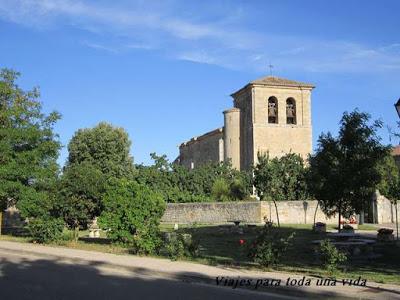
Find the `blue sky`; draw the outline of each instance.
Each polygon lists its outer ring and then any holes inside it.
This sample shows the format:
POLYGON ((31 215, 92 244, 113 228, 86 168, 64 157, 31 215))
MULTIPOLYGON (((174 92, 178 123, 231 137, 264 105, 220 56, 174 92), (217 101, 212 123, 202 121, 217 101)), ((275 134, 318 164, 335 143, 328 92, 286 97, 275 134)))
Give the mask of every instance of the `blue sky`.
MULTIPOLYGON (((396 127, 397 117, 393 104, 400 96, 400 1, 281 1, 146 1, 0 0, 0 67, 12 68, 22 73, 19 83, 25 89, 40 85, 42 103, 46 111, 57 110, 64 116, 55 128, 65 146, 78 128, 91 127, 103 120, 125 128, 133 141, 132 152, 136 163, 150 163, 149 152, 166 153, 172 161, 178 154, 177 145, 190 138, 223 125, 223 110, 232 106, 230 94, 252 80, 269 74, 268 64, 273 63, 273 75, 316 84, 312 107, 314 147, 319 134, 328 131, 336 132, 342 112, 356 108, 371 113, 374 119, 381 118, 387 126, 396 127)), ((384 142, 389 143, 388 131, 384 128, 380 133, 384 142)), ((68 152, 64 146, 59 161, 63 165, 68 152)))

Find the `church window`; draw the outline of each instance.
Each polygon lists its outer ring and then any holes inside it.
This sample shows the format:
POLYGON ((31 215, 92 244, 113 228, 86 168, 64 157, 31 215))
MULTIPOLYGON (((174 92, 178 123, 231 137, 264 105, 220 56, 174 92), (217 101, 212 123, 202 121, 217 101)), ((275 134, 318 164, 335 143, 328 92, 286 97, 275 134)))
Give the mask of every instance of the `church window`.
POLYGON ((276 97, 273 96, 268 99, 268 123, 278 123, 278 102, 276 97))
POLYGON ((286 101, 286 110, 287 124, 296 124, 296 106, 295 99, 291 98, 288 98, 286 101))

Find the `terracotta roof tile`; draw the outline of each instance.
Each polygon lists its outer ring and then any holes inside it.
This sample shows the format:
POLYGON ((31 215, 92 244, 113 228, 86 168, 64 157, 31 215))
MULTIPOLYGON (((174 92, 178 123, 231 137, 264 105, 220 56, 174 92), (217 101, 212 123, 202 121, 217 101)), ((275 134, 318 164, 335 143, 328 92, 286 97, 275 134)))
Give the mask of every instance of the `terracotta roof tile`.
POLYGON ((400 146, 395 146, 397 147, 393 147, 392 150, 392 156, 400 156, 400 146))
POLYGON ((312 88, 316 87, 312 84, 301 82, 291 80, 283 78, 272 76, 268 76, 266 77, 260 78, 250 82, 252 84, 259 84, 275 86, 283 86, 300 87, 305 87, 312 88))

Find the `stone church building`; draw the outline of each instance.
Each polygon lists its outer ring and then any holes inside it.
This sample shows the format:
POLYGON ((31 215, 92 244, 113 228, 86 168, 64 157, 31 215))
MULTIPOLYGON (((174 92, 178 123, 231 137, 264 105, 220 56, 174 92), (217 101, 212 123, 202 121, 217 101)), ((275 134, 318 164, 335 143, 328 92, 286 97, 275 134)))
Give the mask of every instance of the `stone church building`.
POLYGON ((315 87, 311 84, 275 77, 269 76, 252 81, 232 94, 233 102, 233 108, 224 111, 224 126, 193 138, 179 146, 180 153, 177 162, 192 169, 199 165, 212 161, 213 162, 231 161, 233 167, 240 170, 247 170, 257 163, 257 153, 269 153, 270 157, 278 157, 290 152, 300 154, 304 159, 312 150, 311 99, 311 91, 315 87))

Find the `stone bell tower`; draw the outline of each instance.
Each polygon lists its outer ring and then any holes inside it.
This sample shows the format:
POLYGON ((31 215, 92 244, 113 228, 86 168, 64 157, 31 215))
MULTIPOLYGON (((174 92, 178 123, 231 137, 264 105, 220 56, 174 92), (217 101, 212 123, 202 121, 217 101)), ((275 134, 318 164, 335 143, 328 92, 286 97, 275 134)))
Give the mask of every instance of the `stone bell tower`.
POLYGON ((180 153, 175 162, 185 166, 190 169, 209 162, 231 161, 233 167, 239 170, 248 170, 257 163, 258 153, 269 153, 270 157, 278 157, 291 152, 300 154, 305 159, 312 150, 311 99, 311 92, 314 86, 310 84, 269 76, 251 82, 231 95, 234 101, 234 107, 224 111, 224 126, 192 138, 179 146, 180 153))
POLYGON ((270 157, 279 157, 290 152, 299 154, 305 159, 312 150, 311 100, 311 92, 314 86, 310 84, 269 76, 253 81, 231 95, 234 100, 234 108, 224 112, 225 118, 224 134, 225 159, 230 159, 233 166, 239 169, 250 169, 252 165, 257 164, 257 153, 269 153, 270 157))

